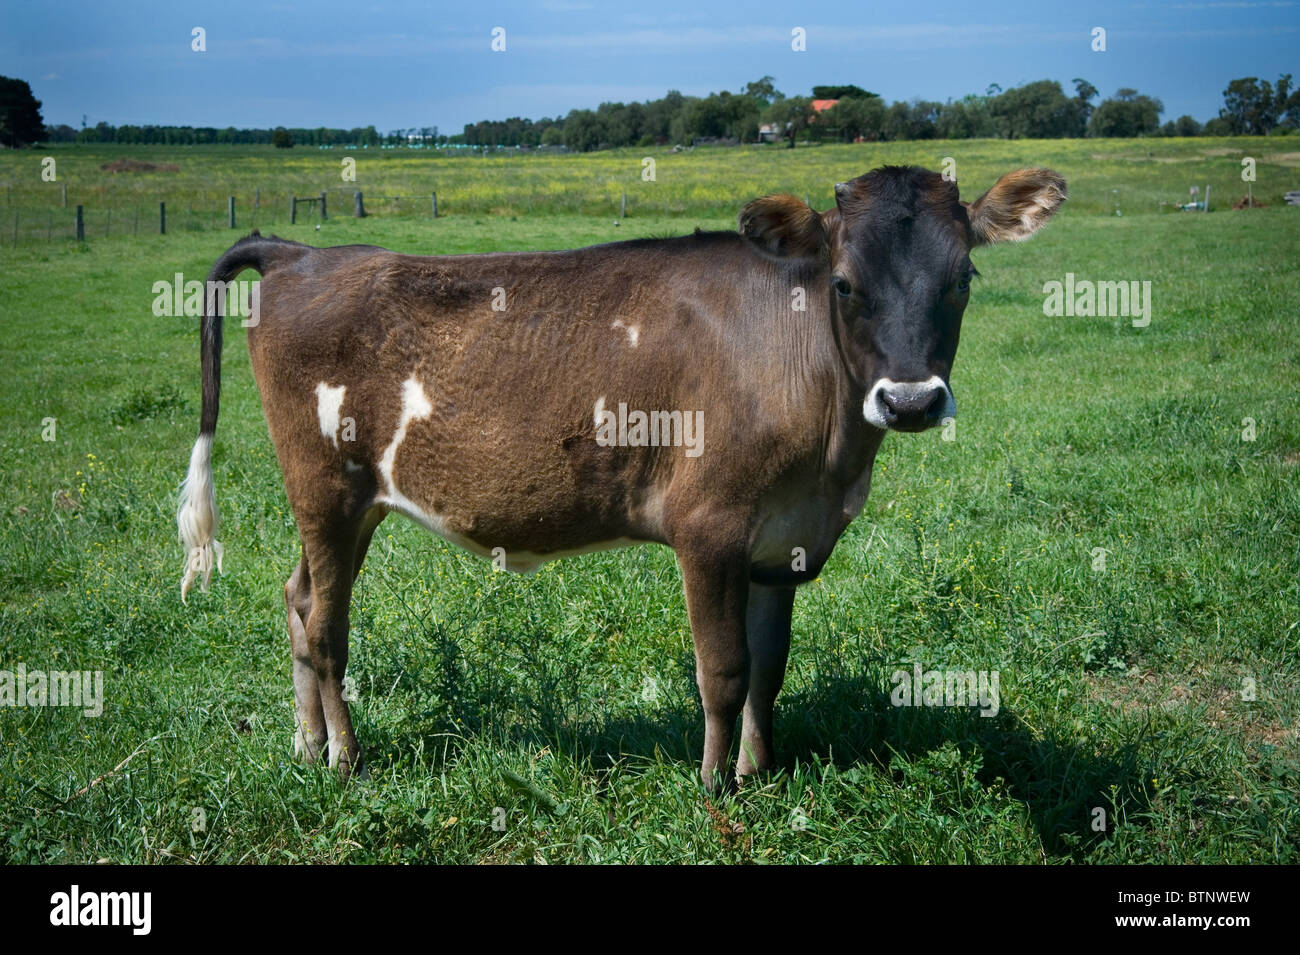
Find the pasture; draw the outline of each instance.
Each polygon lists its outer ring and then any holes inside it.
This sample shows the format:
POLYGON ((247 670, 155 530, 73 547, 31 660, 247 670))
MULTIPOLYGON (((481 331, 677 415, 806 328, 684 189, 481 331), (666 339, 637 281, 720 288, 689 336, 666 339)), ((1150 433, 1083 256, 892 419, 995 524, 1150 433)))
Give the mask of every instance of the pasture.
MULTIPOLYGON (((198 319, 155 317, 153 282, 199 278, 246 227, 219 229, 227 194, 316 194, 337 180, 342 151, 67 149, 51 153, 90 216, 87 243, 0 233, 0 670, 102 670, 105 711, 0 706, 0 859, 13 862, 599 862, 1296 863, 1300 858, 1300 352, 1295 303, 1300 212, 1276 201, 1300 176, 1288 139, 910 143, 801 149, 656 151, 656 182, 641 181, 641 154, 477 158, 361 154, 357 187, 380 194, 437 191, 444 216, 378 214, 287 224, 287 201, 274 203, 276 233, 320 246, 364 241, 419 254, 552 248, 734 225, 740 205, 763 192, 790 191, 828 207, 832 184, 889 161, 938 165, 952 155, 968 200, 1017 165, 1051 165, 1068 179, 1072 200, 1031 243, 983 249, 952 383, 960 408, 954 432, 887 436, 867 503, 816 582, 799 590, 787 682, 776 710, 782 774, 711 802, 697 785, 703 728, 679 572, 667 548, 648 546, 549 563, 535 577, 510 576, 393 516, 380 527, 352 603, 352 710, 371 775, 342 787, 327 767, 296 765, 283 583, 298 559, 297 539, 237 321, 227 321, 221 417, 213 454, 226 572, 182 608, 174 497, 198 426, 198 319), (958 708, 892 706, 892 673, 913 668, 998 671, 1001 703, 996 717, 958 708), (1046 317, 1042 286, 1070 274, 1093 281, 1151 281, 1150 325, 1119 317, 1046 317), (215 218, 157 234, 98 234, 93 210, 158 202, 212 202, 215 218), (1264 209, 1232 212, 1243 155, 1257 156, 1264 209), (176 174, 103 174, 97 166, 123 154, 179 166, 176 174), (1212 214, 1160 214, 1212 182, 1212 214), (621 190, 629 191, 629 218, 613 226, 621 190)), ((0 170, 20 208, 58 205, 34 154, 1 155, 0 170)))
POLYGON ((5 206, 0 213, 0 242, 72 235, 74 205, 85 205, 88 236, 157 232, 158 200, 167 201, 168 232, 227 228, 227 196, 237 197, 237 225, 244 230, 288 225, 290 196, 311 197, 327 191, 330 216, 351 215, 355 190, 365 193, 367 210, 382 217, 429 216, 431 193, 437 192, 441 215, 616 215, 625 192, 630 217, 697 216, 734 220, 739 202, 773 191, 806 196, 817 209, 831 205, 833 183, 885 163, 915 164, 941 171, 944 157, 954 158, 959 181, 990 183, 1017 161, 1069 170, 1073 214, 1167 214, 1189 199, 1189 186, 1211 187, 1211 209, 1225 209, 1247 193, 1240 176, 1242 157, 1254 157, 1257 167, 1256 199, 1279 205, 1286 190, 1295 188, 1300 149, 1295 140, 1276 136, 1190 139, 1049 140, 1027 144, 995 140, 937 141, 698 150, 679 153, 660 147, 567 155, 502 152, 479 155, 438 151, 239 147, 65 147, 0 156, 0 184, 5 185, 5 206), (107 172, 100 168, 132 159, 165 167, 155 172, 107 172), (40 160, 53 157, 59 181, 42 181, 40 160), (356 159, 356 181, 342 180, 344 158, 356 159), (654 160, 653 181, 642 178, 646 158, 654 160), (66 184, 68 208, 60 206, 66 184))

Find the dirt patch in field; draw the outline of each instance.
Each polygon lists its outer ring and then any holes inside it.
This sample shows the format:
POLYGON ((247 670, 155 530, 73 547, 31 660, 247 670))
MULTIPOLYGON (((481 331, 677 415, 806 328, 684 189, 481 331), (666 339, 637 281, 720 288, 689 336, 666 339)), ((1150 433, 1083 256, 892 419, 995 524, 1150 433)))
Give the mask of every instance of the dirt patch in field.
POLYGON ((1261 161, 1280 165, 1291 166, 1300 165, 1300 152, 1284 152, 1259 157, 1261 161))
POLYGON ((1239 148, 1227 147, 1214 147, 1210 148, 1204 148, 1199 151, 1204 155, 1211 156, 1222 156, 1239 154, 1243 151, 1239 148))
POLYGON ((127 172, 134 173, 157 172, 173 173, 179 171, 179 165, 168 163, 156 163, 136 160, 129 158, 124 158, 100 165, 100 170, 114 173, 127 172))
POLYGON ((1106 152, 1091 153, 1092 159, 1099 160, 1118 160, 1124 162, 1205 162, 1205 156, 1157 156, 1152 153, 1106 152))
POLYGON ((1232 205, 1232 209, 1237 210, 1252 208, 1259 208, 1266 207, 1268 204, 1260 200, 1253 200, 1248 196, 1244 196, 1232 205))
POLYGON ((1150 161, 1166 163, 1177 163, 1202 162, 1204 157, 1198 155, 1184 156, 1166 156, 1114 153, 1116 154, 1090 153, 1092 159, 1101 161, 1108 160, 1115 160, 1128 162, 1141 161, 1150 161))
MULTIPOLYGON (((1264 714, 1258 702, 1242 700, 1243 685, 1227 685, 1223 676, 1201 671, 1175 676, 1161 676, 1149 670, 1125 675, 1087 674, 1085 678, 1088 699, 1123 712, 1125 716, 1139 717, 1152 708, 1167 712, 1190 706, 1204 707, 1203 718, 1209 726, 1239 734, 1246 741, 1296 750, 1300 746, 1300 722, 1288 727, 1264 714)), ((1262 699, 1268 691, 1262 682, 1254 691, 1262 699)))

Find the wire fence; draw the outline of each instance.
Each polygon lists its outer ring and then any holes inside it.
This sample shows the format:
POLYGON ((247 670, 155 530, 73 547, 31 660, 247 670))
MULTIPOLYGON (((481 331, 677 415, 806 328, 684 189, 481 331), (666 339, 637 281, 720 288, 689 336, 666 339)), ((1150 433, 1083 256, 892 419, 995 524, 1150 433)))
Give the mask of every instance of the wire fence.
POLYGON ((205 231, 264 229, 320 219, 323 211, 326 217, 376 216, 393 217, 438 217, 436 193, 421 195, 366 195, 355 189, 332 189, 310 194, 255 191, 251 196, 209 196, 178 201, 162 199, 155 203, 103 204, 96 195, 81 203, 74 194, 65 206, 57 195, 54 204, 8 203, 0 208, 0 243, 8 245, 78 239, 78 207, 81 220, 81 238, 205 231))

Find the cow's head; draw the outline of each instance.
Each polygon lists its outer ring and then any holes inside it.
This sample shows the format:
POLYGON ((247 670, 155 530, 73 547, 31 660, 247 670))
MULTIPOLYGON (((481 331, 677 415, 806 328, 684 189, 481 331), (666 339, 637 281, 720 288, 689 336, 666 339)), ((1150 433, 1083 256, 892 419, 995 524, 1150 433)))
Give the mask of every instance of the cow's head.
POLYGON ((740 231, 773 256, 826 260, 831 320, 849 375, 863 391, 863 413, 868 423, 883 430, 921 431, 955 414, 955 401, 948 382, 958 343, 961 321, 975 273, 968 254, 976 246, 1029 238, 1053 215, 1067 195, 1065 179, 1049 169, 1029 168, 1007 174, 974 203, 961 202, 956 184, 920 167, 885 167, 835 186, 836 207, 821 214, 791 195, 770 196, 750 202, 740 214, 740 231))

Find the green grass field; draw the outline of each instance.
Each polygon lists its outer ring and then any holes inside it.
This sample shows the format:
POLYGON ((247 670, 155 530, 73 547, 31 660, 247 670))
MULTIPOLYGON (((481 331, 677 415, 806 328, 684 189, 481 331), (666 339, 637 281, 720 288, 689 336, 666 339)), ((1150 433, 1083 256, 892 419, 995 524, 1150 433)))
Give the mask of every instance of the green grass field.
MULTIPOLYGON (((0 244, 0 489, 0 670, 103 670, 105 712, 95 719, 66 708, 0 708, 0 859, 16 862, 720 862, 1223 863, 1300 862, 1300 345, 1295 310, 1300 208, 1154 216, 1161 198, 1184 202, 1191 181, 1241 193, 1240 157, 1286 141, 1225 141, 1236 153, 1197 157, 1205 141, 1182 143, 941 143, 710 153, 662 158, 655 187, 669 192, 667 215, 631 203, 626 222, 554 199, 531 214, 518 197, 611 169, 606 201, 640 180, 638 156, 454 160, 462 185, 438 184, 447 217, 333 218, 275 231, 316 245, 367 241, 414 253, 561 247, 731 225, 744 198, 783 188, 827 205, 831 183, 885 162, 954 157, 968 199, 1017 164, 1052 164, 1072 182, 1067 210, 1031 243, 976 251, 979 270, 952 384, 962 407, 952 442, 935 432, 887 438, 866 508, 796 604, 792 657, 776 720, 784 773, 713 802, 697 786, 703 727, 678 571, 667 548, 645 547, 555 562, 528 579, 501 573, 397 517, 381 526, 353 600, 354 715, 371 776, 343 787, 327 768, 292 762, 292 688, 282 589, 299 553, 238 322, 227 322, 222 410, 214 462, 227 572, 183 609, 173 510, 199 416, 197 320, 154 317, 152 284, 177 272, 199 279, 239 232, 203 230, 0 244), (890 673, 914 665, 1000 671, 1001 713, 892 707, 890 673), (1069 272, 1083 279, 1152 281, 1152 320, 1045 317, 1042 285, 1069 272), (1124 218, 1104 214, 1107 189, 1122 197, 1124 218), (1146 150, 1186 150, 1175 163, 1143 157, 1146 150), (43 440, 44 419, 57 419, 56 441, 43 440)), ((305 164, 340 157, 299 151, 227 160, 229 182, 279 177, 322 188, 305 164)), ((97 163, 121 152, 55 153, 80 190, 94 191, 97 163)), ((1260 163, 1256 196, 1294 189, 1294 155, 1260 163)), ((188 164, 183 151, 133 151, 139 158, 188 164)), ((4 154, 0 177, 37 156, 4 154)))
POLYGON ((820 209, 832 204, 832 184, 885 163, 912 163, 938 170, 951 157, 960 181, 988 183, 1015 164, 1037 164, 1068 172, 1073 213, 1140 215, 1169 212, 1188 200, 1190 186, 1211 187, 1211 207, 1225 209, 1248 193, 1241 177, 1243 156, 1256 159, 1255 198, 1276 205, 1297 183, 1300 141, 1290 137, 1237 137, 1229 138, 1013 141, 981 140, 802 146, 792 151, 779 146, 700 149, 679 154, 661 147, 570 155, 458 155, 414 150, 276 149, 269 147, 56 147, 44 151, 0 152, 0 180, 7 204, 0 210, 0 244, 73 235, 73 207, 83 204, 90 237, 158 232, 158 201, 167 201, 168 232, 227 228, 227 197, 236 196, 238 225, 245 228, 288 225, 290 196, 311 197, 326 191, 331 215, 351 215, 355 190, 364 192, 368 212, 385 217, 430 215, 430 194, 438 194, 440 213, 454 215, 614 215, 625 192, 630 216, 733 218, 738 201, 774 191, 806 196, 820 209), (111 173, 99 167, 125 158, 173 166, 175 171, 111 173), (54 158, 57 181, 42 181, 42 159, 54 158), (343 158, 355 158, 356 182, 343 181, 343 158), (654 181, 643 179, 646 158, 654 159, 654 181), (420 197, 387 201, 382 196, 420 197), (68 207, 60 205, 66 184, 68 207))

